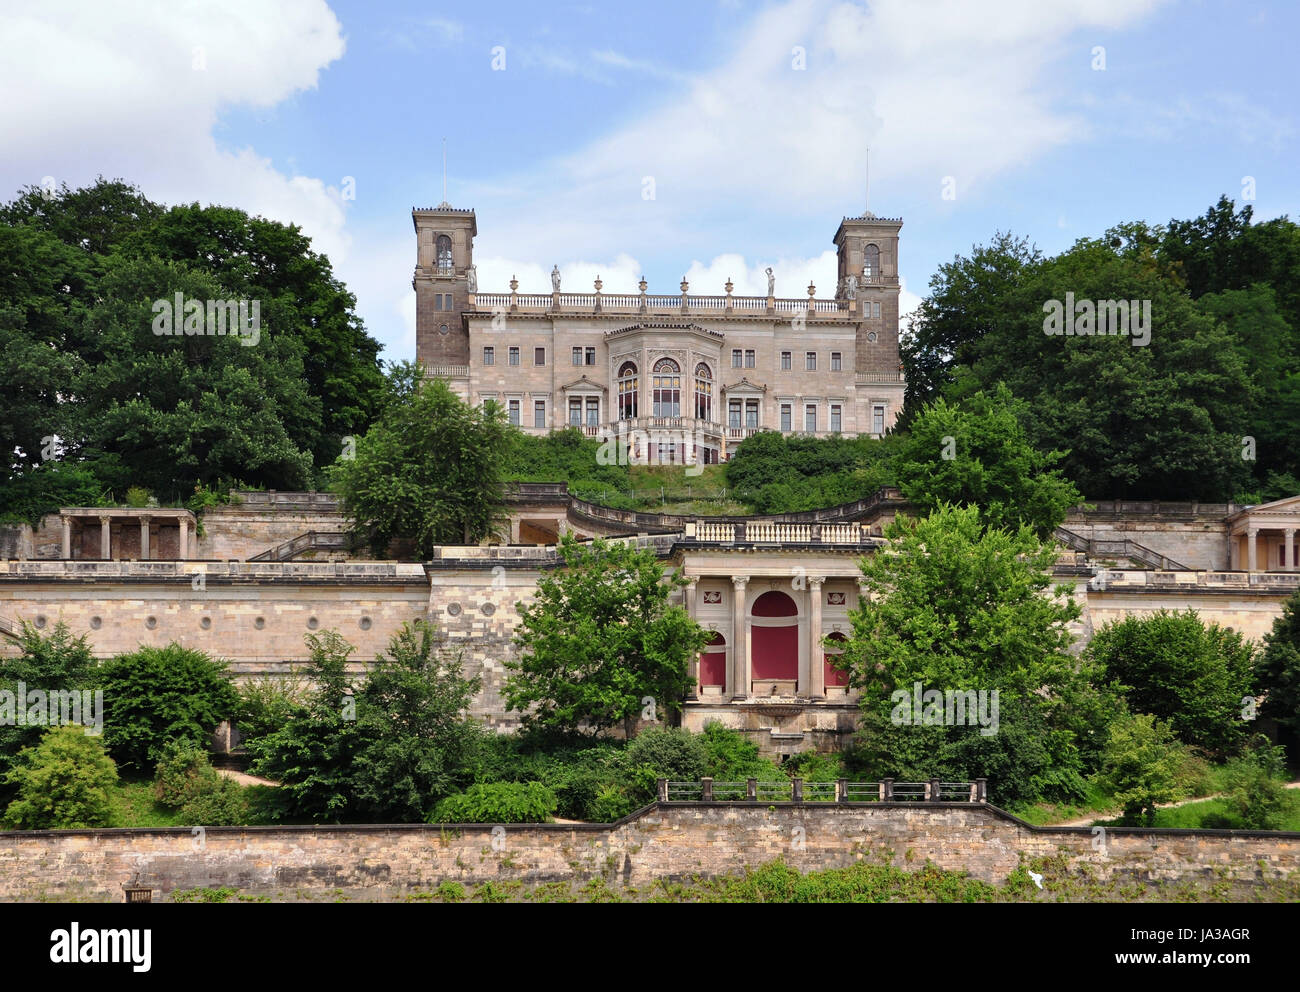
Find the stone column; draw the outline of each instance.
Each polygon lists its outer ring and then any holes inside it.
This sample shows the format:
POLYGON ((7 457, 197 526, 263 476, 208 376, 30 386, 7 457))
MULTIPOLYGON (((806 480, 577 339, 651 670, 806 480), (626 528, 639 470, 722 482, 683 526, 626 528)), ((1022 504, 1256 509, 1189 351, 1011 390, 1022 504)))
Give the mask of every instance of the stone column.
POLYGON ((188 558, 188 549, 189 527, 188 519, 182 516, 179 520, 179 535, 178 558, 184 560, 188 558))
MULTIPOLYGON (((700 690, 699 680, 700 674, 700 655, 697 653, 692 656, 689 667, 690 685, 687 694, 687 699, 698 699, 700 690)), ((697 579, 692 577, 684 588, 684 605, 689 616, 694 620, 696 613, 696 601, 697 579)))
POLYGON ((1258 528, 1253 527, 1248 529, 1247 533, 1248 541, 1248 555, 1247 570, 1253 572, 1257 570, 1257 540, 1258 528))
POLYGON ((1285 530, 1286 564, 1287 571, 1296 571, 1295 550, 1295 528, 1290 528, 1285 530))
POLYGON ((67 560, 71 560, 72 556, 71 535, 71 519, 66 515, 61 515, 61 551, 63 559, 67 560))
POLYGON ((748 645, 748 627, 745 615, 745 590, 749 576, 733 576, 733 617, 732 662, 728 675, 727 695, 732 699, 749 697, 750 691, 748 645))
POLYGON ((105 560, 111 559, 111 517, 106 515, 102 515, 99 517, 101 528, 101 544, 100 557, 105 560))
POLYGON ((824 576, 809 577, 810 597, 810 617, 808 661, 810 679, 806 686, 807 693, 814 699, 825 698, 825 682, 824 653, 821 641, 823 588, 824 576))
POLYGON ((141 560, 149 560, 150 556, 150 531, 151 517, 147 515, 140 517, 140 556, 141 560))

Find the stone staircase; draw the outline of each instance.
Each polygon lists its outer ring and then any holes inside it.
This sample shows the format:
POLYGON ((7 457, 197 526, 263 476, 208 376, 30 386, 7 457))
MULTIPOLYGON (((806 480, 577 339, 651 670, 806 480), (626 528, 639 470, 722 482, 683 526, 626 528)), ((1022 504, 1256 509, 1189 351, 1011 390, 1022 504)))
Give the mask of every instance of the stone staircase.
POLYGON ((1056 527, 1054 537, 1061 543, 1073 550, 1082 552, 1090 558, 1124 558, 1148 568, 1163 571, 1188 571, 1189 567, 1139 543, 1126 539, 1101 539, 1089 538, 1063 527, 1056 527))
POLYGON ((272 562, 289 561, 309 551, 349 551, 349 536, 342 532, 326 532, 310 531, 249 558, 249 562, 272 562))

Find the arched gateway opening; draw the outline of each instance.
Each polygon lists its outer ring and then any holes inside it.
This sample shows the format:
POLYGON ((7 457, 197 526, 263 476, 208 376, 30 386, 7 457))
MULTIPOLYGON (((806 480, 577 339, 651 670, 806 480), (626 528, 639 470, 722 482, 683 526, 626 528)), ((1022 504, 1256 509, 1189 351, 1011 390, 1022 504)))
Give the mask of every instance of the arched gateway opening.
MULTIPOLYGON (((767 683, 769 688, 773 682, 797 683, 799 667, 799 625, 798 608, 794 600, 787 594, 775 590, 763 593, 755 599, 750 610, 752 678, 755 683, 767 683)), ((754 691, 762 691, 763 687, 757 685, 754 691)))

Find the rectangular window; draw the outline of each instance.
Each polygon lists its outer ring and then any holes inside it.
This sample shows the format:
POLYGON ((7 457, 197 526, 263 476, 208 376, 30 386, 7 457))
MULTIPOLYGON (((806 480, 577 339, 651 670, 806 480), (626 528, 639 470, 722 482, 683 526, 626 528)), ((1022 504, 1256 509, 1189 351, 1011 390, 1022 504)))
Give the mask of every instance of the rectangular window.
POLYGON ((569 400, 569 426, 580 427, 582 423, 582 399, 579 397, 571 397, 569 400))
POLYGON ((546 413, 544 401, 535 401, 534 406, 534 428, 545 428, 546 424, 546 413))
POLYGON ((453 309, 453 298, 452 294, 445 294, 443 309, 449 311, 453 309))
POLYGON ((791 404, 782 404, 780 410, 780 428, 782 432, 790 432, 792 429, 792 408, 791 404))
POLYGON ((739 428, 741 425, 741 401, 737 399, 731 399, 728 405, 728 426, 732 428, 739 428))
POLYGON ((495 351, 493 346, 485 346, 483 349, 483 364, 486 366, 494 365, 495 361, 495 351))
POLYGON ((439 311, 443 310, 443 294, 435 294, 434 299, 434 310, 439 311))
POLYGON ((593 396, 586 399, 586 425, 592 427, 598 426, 599 422, 599 400, 593 396))
POLYGON ((879 435, 884 434, 885 407, 882 405, 874 405, 872 409, 872 433, 879 435))
POLYGON ((508 350, 508 359, 509 365, 514 366, 520 365, 520 349, 516 346, 511 346, 508 350))
POLYGON ((508 401, 509 416, 509 420, 512 425, 519 426, 521 414, 521 401, 516 399, 512 399, 508 401))
POLYGON ((788 351, 781 351, 781 370, 787 371, 792 369, 792 354, 788 351))
POLYGON ((742 367, 742 351, 739 349, 732 349, 732 368, 738 368, 742 367))
POLYGON ((831 352, 831 363, 830 367, 831 371, 841 371, 841 352, 831 352))
POLYGON ((805 431, 811 433, 816 432, 817 416, 817 409, 815 404, 807 404, 805 410, 805 431))
POLYGON ((585 349, 585 364, 588 366, 596 366, 596 349, 593 347, 589 347, 585 349))
POLYGON ((571 352, 572 358, 572 363, 574 366, 578 366, 582 364, 582 348, 578 347, 573 347, 571 352))
POLYGON ((833 403, 830 407, 830 418, 829 429, 833 432, 837 433, 841 431, 841 405, 833 403))
POLYGON ((817 353, 811 351, 806 353, 805 359, 806 363, 806 370, 811 371, 815 371, 817 368, 817 353))
POLYGON ((881 318, 881 304, 877 302, 873 304, 873 318, 881 318))
POLYGON ((745 404, 745 426, 748 428, 757 428, 759 420, 759 400, 747 400, 745 404))
POLYGON ((545 366, 545 347, 539 347, 535 349, 534 362, 535 366, 545 366))
POLYGON ((745 351, 744 356, 745 368, 755 368, 755 350, 750 349, 745 351))

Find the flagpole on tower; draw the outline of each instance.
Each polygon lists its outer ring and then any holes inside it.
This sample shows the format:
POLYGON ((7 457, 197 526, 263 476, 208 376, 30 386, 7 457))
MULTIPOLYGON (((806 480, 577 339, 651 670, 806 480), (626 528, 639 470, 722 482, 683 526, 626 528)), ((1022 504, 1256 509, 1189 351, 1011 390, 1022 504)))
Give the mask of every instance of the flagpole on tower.
POLYGON ((870 213, 869 198, 869 145, 866 150, 866 159, 864 171, 865 173, 865 204, 864 213, 870 213))
POLYGON ((447 203, 447 172, 446 149, 446 139, 444 136, 443 141, 443 195, 442 199, 443 203, 447 203))

